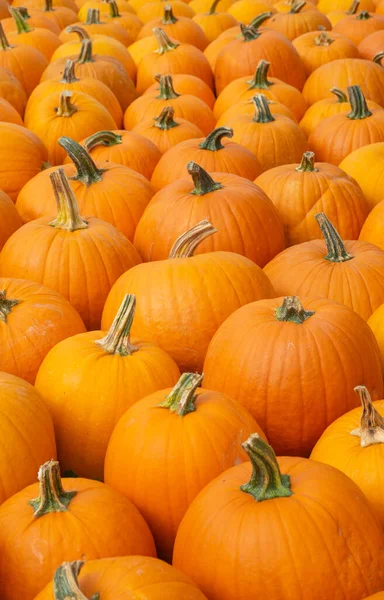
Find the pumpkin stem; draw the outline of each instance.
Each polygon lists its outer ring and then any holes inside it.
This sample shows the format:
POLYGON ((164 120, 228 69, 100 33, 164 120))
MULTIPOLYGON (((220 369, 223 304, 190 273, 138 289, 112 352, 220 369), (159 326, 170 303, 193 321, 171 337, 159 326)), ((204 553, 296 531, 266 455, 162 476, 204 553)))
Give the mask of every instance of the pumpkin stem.
POLYGON ((35 499, 30 500, 29 503, 34 510, 34 516, 39 517, 52 512, 66 512, 72 499, 76 495, 77 491, 64 491, 62 484, 59 463, 54 460, 50 460, 41 466, 38 473, 39 489, 39 497, 35 499))
POLYGON ((217 231, 207 219, 204 219, 189 230, 177 238, 170 251, 169 258, 183 258, 192 257, 197 246, 207 237, 217 232, 217 231))
POLYGON ((384 51, 381 51, 375 55, 372 60, 375 63, 380 65, 381 67, 381 61, 383 60, 384 56, 384 51))
POLYGON ((31 18, 31 17, 29 13, 27 8, 25 7, 18 7, 19 12, 23 18, 27 20, 31 18))
POLYGON ((299 0, 295 2, 294 2, 289 12, 289 14, 295 14, 299 13, 306 4, 306 1, 304 0, 299 0))
POLYGON ((170 393, 163 402, 159 403, 158 407, 168 408, 172 412, 174 412, 180 416, 184 416, 196 410, 195 402, 197 397, 196 394, 196 390, 200 385, 205 375, 196 373, 183 373, 179 380, 170 393))
POLYGON ((199 146, 202 149, 212 151, 217 151, 224 148, 224 146, 221 142, 223 137, 227 137, 232 138, 233 136, 233 129, 226 127, 218 127, 211 132, 199 146))
POLYGON ((360 21, 363 20, 367 20, 373 17, 367 12, 369 11, 363 10, 357 15, 356 19, 360 21))
POLYGON ((84 145, 85 150, 88 152, 99 145, 102 145, 106 147, 110 147, 121 144, 123 139, 121 134, 117 134, 112 131, 102 130, 92 135, 85 140, 84 145))
POLYGON ((57 205, 58 211, 56 219, 48 224, 55 228, 73 232, 88 227, 87 223, 80 215, 77 200, 70 186, 67 178, 62 168, 50 174, 50 178, 53 188, 57 205))
POLYGON ((130 343, 130 333, 134 317, 136 304, 136 296, 126 293, 113 322, 107 334, 104 338, 94 341, 99 346, 106 352, 110 354, 117 354, 121 356, 127 356, 132 354, 139 349, 130 343))
POLYGON ((5 324, 7 321, 7 315, 11 313, 13 307, 17 305, 22 301, 20 300, 15 300, 7 299, 6 296, 6 290, 0 290, 0 321, 4 322, 5 324))
POLYGON ((187 165, 187 169, 192 178, 194 185, 194 190, 191 192, 192 194, 202 196, 222 188, 222 184, 215 182, 207 172, 200 166, 191 160, 187 165))
MULTIPOLYGON (((79 561, 68 562, 64 562, 56 569, 53 580, 53 595, 55 600, 88 600, 84 594, 80 590, 78 579, 79 574, 84 564, 84 561, 78 560, 79 561)), ((99 593, 93 597, 93 600, 99 600, 99 593)))
POLYGON ((161 112, 159 116, 154 118, 154 124, 153 126, 159 129, 164 130, 169 130, 180 125, 174 120, 174 108, 170 106, 166 106, 161 112))
POLYGON ((109 11, 110 11, 109 15, 111 19, 117 18, 121 18, 121 14, 120 14, 118 6, 115 0, 108 0, 109 7, 109 11))
POLYGON ((240 28, 242 37, 244 42, 247 42, 255 40, 260 36, 260 32, 255 28, 250 25, 247 26, 241 23, 240 24, 240 28))
POLYGON ((240 486, 241 491, 248 493, 258 502, 275 498, 289 497, 293 494, 289 475, 281 474, 275 453, 271 446, 256 433, 251 435, 242 445, 243 448, 248 455, 250 459, 252 467, 252 474, 249 482, 240 486))
POLYGON ((345 248, 342 240, 336 229, 328 219, 324 213, 319 213, 314 215, 321 230, 327 247, 327 254, 324 258, 331 262, 344 262, 353 258, 353 256, 348 253, 345 248))
POLYGON ((81 146, 78 142, 66 136, 62 136, 58 141, 59 145, 64 148, 70 158, 76 167, 77 173, 72 179, 81 181, 87 187, 95 183, 102 181, 102 175, 104 170, 98 168, 86 149, 81 146))
POLYGON ((77 34, 79 38, 79 41, 82 41, 86 39, 91 41, 91 37, 85 29, 78 25, 69 25, 65 30, 67 34, 73 33, 77 34))
POLYGON ((317 172, 318 170, 315 166, 315 156, 314 152, 308 151, 304 153, 300 164, 297 168, 296 166, 296 171, 301 172, 317 172))
POLYGON ((78 59, 77 58, 77 63, 80 64, 85 64, 89 62, 93 62, 93 47, 92 40, 87 38, 83 38, 81 42, 81 47, 78 59))
POLYGON ((255 114, 253 120, 258 123, 268 123, 276 120, 275 119, 270 110, 267 98, 264 95, 258 94, 251 99, 254 104, 255 108, 255 114))
POLYGON ((52 0, 45 0, 44 12, 53 12, 53 9, 52 0))
POLYGON ((356 120, 361 120, 371 116, 373 114, 369 110, 367 105, 366 100, 359 85, 355 85, 347 87, 348 96, 352 111, 346 115, 349 119, 356 120))
POLYGON ((13 47, 9 42, 4 31, 2 23, 0 21, 0 43, 3 51, 9 50, 13 47))
POLYGON ((250 22, 249 27, 254 28, 252 29, 256 30, 267 20, 273 16, 273 13, 269 12, 264 12, 257 16, 250 22))
POLYGON ((62 78, 60 81, 60 83, 68 84, 77 82, 80 80, 76 77, 75 72, 75 66, 76 62, 75 60, 67 59, 62 78))
POLYGON ((245 82, 250 84, 248 89, 263 89, 267 90, 275 83, 268 81, 267 74, 271 63, 265 60, 260 60, 257 66, 255 74, 252 80, 245 82))
POLYGON ((286 296, 283 301, 283 305, 275 310, 275 316, 277 320, 281 321, 294 323, 301 324, 311 317, 316 312, 312 311, 306 311, 297 296, 286 296))
POLYGON ((216 14, 216 9, 218 4, 220 0, 214 0, 207 14, 209 15, 213 15, 216 14))
POLYGON ((27 33, 33 31, 33 28, 29 25, 27 21, 22 15, 19 10, 9 5, 8 9, 11 15, 14 20, 17 30, 17 34, 27 33))
POLYGON ((359 396, 363 409, 360 422, 360 427, 352 431, 351 430, 351 435, 356 436, 361 438, 361 447, 366 447, 373 444, 384 443, 384 419, 375 408, 368 390, 364 385, 354 387, 354 390, 359 396))
POLYGON ((345 14, 350 15, 356 14, 360 4, 360 0, 353 0, 349 8, 346 12, 345 14))
POLYGON ((87 17, 85 23, 85 25, 103 24, 100 20, 100 11, 99 9, 89 8, 87 12, 87 17))
POLYGON ((159 99, 166 100, 174 99, 180 96, 179 94, 174 91, 172 75, 155 75, 155 79, 159 84, 159 95, 155 98, 159 99))
POLYGON ((164 6, 164 13, 163 18, 161 22, 163 25, 167 25, 174 24, 179 20, 174 16, 173 12, 172 7, 169 3, 164 6))
POLYGON ((343 103, 348 101, 346 94, 340 89, 334 87, 330 89, 330 92, 334 94, 336 97, 339 103, 343 103))
POLYGON ((64 90, 60 95, 59 102, 59 106, 55 108, 57 116, 62 117, 70 117, 78 111, 75 105, 71 103, 72 91, 64 90))
POLYGON ((321 31, 319 35, 314 39, 314 42, 316 46, 330 46, 335 40, 330 37, 327 31, 323 30, 325 31, 321 31))
POLYGON ((176 42, 172 42, 166 33, 163 29, 159 27, 152 28, 152 30, 156 39, 158 43, 158 48, 155 52, 161 55, 167 52, 175 50, 180 44, 176 42))

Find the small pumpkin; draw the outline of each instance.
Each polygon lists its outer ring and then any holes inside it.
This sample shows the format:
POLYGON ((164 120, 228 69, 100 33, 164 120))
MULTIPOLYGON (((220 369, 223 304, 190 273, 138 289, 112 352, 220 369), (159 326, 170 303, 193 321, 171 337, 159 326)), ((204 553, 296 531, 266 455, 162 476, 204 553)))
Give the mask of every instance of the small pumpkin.
POLYGON ((370 13, 367 11, 363 10, 358 13, 359 14, 347 16, 339 21, 333 28, 336 33, 339 33, 345 36, 352 41, 355 45, 359 45, 367 36, 376 31, 384 30, 384 16, 377 14, 370 13))
POLYGON ((301 57, 306 73, 307 77, 320 66, 338 59, 347 58, 359 58, 360 54, 356 45, 349 39, 340 33, 323 31, 311 31, 303 34, 293 40, 293 45, 301 57))
POLYGON ((101 2, 101 5, 109 4, 109 12, 104 14, 102 10, 103 18, 107 17, 108 22, 110 20, 116 23, 125 29, 133 40, 136 40, 139 33, 143 25, 141 21, 135 13, 134 15, 133 9, 129 3, 130 2, 125 2, 120 12, 118 3, 114 0, 110 0, 107 2, 101 2))
MULTIPOLYGON (((196 97, 202 100, 212 109, 213 109, 216 99, 212 89, 201 79, 193 75, 181 73, 183 74, 175 74, 171 76, 174 89, 180 95, 188 94, 196 97)), ((155 82, 150 87, 145 90, 144 95, 150 95, 154 97, 158 96, 160 89, 160 84, 161 76, 155 76, 155 82)))
POLYGON ((191 6, 183 0, 145 0, 144 5, 137 10, 137 15, 141 21, 145 24, 149 22, 155 18, 163 16, 163 1, 170 5, 175 16, 181 16, 192 19, 195 13, 191 6))
POLYGON ((224 31, 237 24, 236 18, 223 10, 219 11, 218 8, 221 0, 214 0, 207 11, 203 11, 198 13, 193 17, 193 21, 199 25, 203 31, 208 42, 209 43, 213 41, 224 31))
POLYGON ((11 14, 15 21, 17 31, 8 33, 8 40, 11 45, 25 45, 34 48, 43 54, 44 57, 49 61, 53 53, 61 44, 61 42, 58 36, 48 29, 31 27, 26 19, 25 20, 17 8, 10 7, 11 14))
POLYGON ((340 164, 340 168, 357 181, 363 191, 365 197, 371 209, 383 199, 384 172, 382 168, 384 157, 384 142, 370 144, 362 147, 349 154, 340 164))
MULTIPOLYGON (((88 10, 87 18, 84 22, 80 21, 73 24, 75 26, 81 27, 83 29, 90 35, 102 35, 113 38, 118 41, 126 47, 130 45, 134 40, 127 30, 125 29, 116 22, 109 19, 100 20, 100 10, 92 8, 88 10)), ((68 42, 73 40, 73 33, 69 27, 69 31, 66 29, 61 32, 60 39, 63 43, 68 42)))
POLYGON ((321 27, 327 30, 331 30, 332 26, 328 18, 314 6, 309 4, 311 10, 302 11, 302 8, 309 5, 303 0, 297 0, 292 5, 288 12, 278 13, 270 17, 266 23, 266 27, 278 32, 282 34, 291 41, 302 35, 311 31, 316 31, 321 27))
POLYGON ((164 13, 162 17, 153 19, 143 25, 136 39, 141 39, 152 35, 153 29, 159 27, 171 38, 180 42, 193 45, 197 48, 202 51, 207 47, 208 41, 202 29, 197 22, 188 17, 178 16, 178 17, 173 14, 172 6, 169 4, 164 4, 164 13))

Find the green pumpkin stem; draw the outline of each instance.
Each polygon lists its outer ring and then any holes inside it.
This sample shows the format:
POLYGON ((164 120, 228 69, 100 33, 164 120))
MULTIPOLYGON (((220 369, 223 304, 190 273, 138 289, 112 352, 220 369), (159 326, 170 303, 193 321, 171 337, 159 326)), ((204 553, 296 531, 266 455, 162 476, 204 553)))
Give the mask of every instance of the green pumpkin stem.
POLYGON ((361 120, 369 117, 373 114, 368 108, 365 98, 359 85, 348 86, 347 90, 349 99, 352 111, 346 115, 349 119, 354 120, 361 120))
POLYGON ((153 126, 163 131, 167 131, 180 125, 174 119, 174 109, 171 105, 166 107, 164 107, 159 116, 154 118, 154 122, 153 126))
POLYGON ((189 230, 177 238, 170 251, 169 258, 185 258, 192 257, 197 246, 207 237, 217 232, 217 231, 207 219, 204 219, 189 230))
POLYGON ((306 1, 304 0, 299 0, 295 2, 294 2, 289 12, 289 14, 295 14, 299 13, 306 4, 306 1))
POLYGON ((220 189, 223 187, 220 183, 214 181, 208 173, 200 166, 193 161, 190 161, 187 165, 187 172, 191 175, 194 185, 194 189, 191 193, 195 195, 202 196, 220 189))
POLYGON ((167 34, 163 29, 159 27, 155 27, 152 31, 158 43, 158 48, 156 52, 161 55, 167 52, 175 50, 179 45, 179 43, 171 41, 167 34))
POLYGON ((308 151, 304 153, 300 164, 297 168, 296 166, 296 171, 301 172, 317 172, 318 170, 315 166, 315 156, 314 152, 308 151))
POLYGON ((169 3, 164 6, 164 13, 163 18, 161 22, 164 25, 169 25, 174 24, 179 20, 174 16, 173 12, 172 7, 169 3))
POLYGON ((135 312, 136 302, 136 298, 134 295, 126 294, 123 299, 115 318, 108 332, 104 338, 94 341, 99 346, 106 352, 110 354, 117 354, 121 356, 127 356, 132 354, 139 349, 130 343, 130 334, 135 312))
POLYGON ((111 19, 120 18, 121 18, 121 14, 120 14, 118 6, 115 0, 108 0, 109 8, 109 16, 111 19))
POLYGON ((183 373, 175 386, 165 400, 158 405, 159 407, 166 408, 180 416, 184 416, 196 410, 195 402, 197 397, 196 394, 196 390, 200 385, 203 379, 204 375, 195 373, 183 373))
POLYGON ((77 491, 65 491, 62 485, 59 463, 54 460, 50 460, 40 467, 38 474, 39 488, 39 497, 28 502, 33 508, 35 517, 40 517, 52 512, 66 512, 72 499, 76 495, 77 491))
POLYGON ((31 17, 28 11, 28 8, 24 7, 18 7, 18 10, 22 17, 26 20, 30 19, 31 17))
POLYGON ((278 498, 289 497, 293 494, 289 475, 281 474, 275 453, 270 445, 256 433, 251 435, 242 445, 250 459, 252 467, 252 474, 249 482, 240 487, 241 491, 249 494, 258 502, 278 498))
POLYGON ((348 99, 346 95, 341 89, 333 87, 333 88, 330 89, 330 92, 334 94, 336 96, 337 100, 339 103, 343 103, 348 102, 348 99))
POLYGON ((27 21, 22 15, 18 9, 11 6, 9 6, 8 9, 11 15, 14 20, 18 34, 27 33, 33 31, 33 28, 29 25, 27 21))
POLYGON ((59 83, 67 84, 74 83, 79 81, 75 74, 75 69, 76 61, 74 60, 68 59, 66 62, 62 78, 59 83))
POLYGON ((247 26, 240 23, 240 29, 242 37, 244 41, 244 42, 248 42, 256 40, 260 35, 260 32, 255 28, 250 25, 247 26))
POLYGON ((165 100, 169 100, 177 98, 181 95, 174 91, 172 75, 155 75, 155 79, 159 84, 159 94, 155 97, 158 99, 165 100))
POLYGON ((350 15, 356 14, 360 4, 360 0, 353 0, 350 6, 346 12, 345 14, 350 15))
POLYGON ((367 12, 369 11, 363 10, 357 15, 356 19, 360 21, 363 20, 367 20, 373 17, 367 12))
POLYGON ((84 145, 85 151, 90 152, 94 148, 100 145, 107 147, 111 147, 122 144, 123 138, 121 134, 117 134, 112 131, 102 130, 90 136, 85 140, 84 145))
POLYGON ((75 176, 71 177, 71 179, 78 180, 88 187, 93 184, 102 181, 102 176, 104 170, 98 168, 86 149, 81 146, 78 142, 66 136, 62 136, 58 141, 59 145, 63 147, 74 164, 76 168, 77 172, 75 176))
POLYGON ((324 258, 331 262, 344 262, 352 259, 354 257, 348 253, 340 236, 335 228, 323 212, 314 215, 323 235, 327 249, 327 254, 324 258))
POLYGON ((78 59, 77 60, 77 64, 85 64, 91 62, 93 62, 93 47, 92 40, 87 38, 83 38, 81 42, 81 47, 78 59))
POLYGON ((381 51, 375 55, 372 60, 374 63, 379 65, 382 66, 381 63, 384 57, 384 51, 381 51))
POLYGON ((221 142, 223 137, 227 137, 232 138, 233 136, 233 129, 226 127, 219 127, 215 129, 206 137, 204 141, 199 144, 199 147, 204 150, 217 151, 224 148, 224 146, 221 142))
POLYGON ((384 419, 375 408, 368 390, 365 386, 357 386, 353 389, 359 396, 363 409, 360 422, 360 427, 352 431, 351 430, 351 435, 360 437, 361 441, 360 443, 361 447, 365 447, 380 443, 384 443, 384 419))
POLYGON ((72 95, 72 91, 65 90, 60 94, 59 101, 59 106, 55 110, 57 116, 70 118, 74 114, 77 112, 77 108, 71 101, 72 95))
POLYGON ((89 8, 87 12, 87 17, 85 23, 85 25, 94 25, 103 24, 100 20, 100 10, 98 9, 93 8, 89 8))
POLYGON ((53 12, 53 7, 52 0, 45 0, 44 12, 53 12))
POLYGON ((275 316, 278 321, 295 323, 296 324, 302 324, 316 312, 312 311, 306 311, 297 296, 286 296, 283 301, 282 305, 275 310, 275 316))
POLYGON ((275 119, 270 111, 269 104, 267 99, 264 95, 258 94, 251 99, 254 104, 255 108, 255 114, 253 120, 258 123, 268 123, 276 120, 275 119))
POLYGON ((13 47, 9 42, 4 31, 2 23, 0 21, 0 43, 3 51, 9 50, 13 47))
POLYGON ((321 31, 319 35, 314 39, 314 42, 316 46, 330 46, 335 40, 331 38, 327 31, 323 30, 325 31, 321 31))
MULTIPOLYGON (((78 579, 79 574, 84 564, 84 561, 78 560, 71 562, 63 562, 56 570, 53 579, 53 594, 54 600, 89 600, 80 590, 78 579)), ((92 597, 95 600, 99 595, 92 597)))
MULTIPOLYGON (((264 22, 273 16, 273 12, 265 12, 258 15, 251 21, 249 25, 253 30, 257 30, 264 22)), ((252 38, 255 39, 257 38, 252 38)))
POLYGON ((7 299, 6 296, 6 290, 0 290, 0 321, 1 321, 5 323, 7 322, 7 317, 11 312, 13 307, 17 305, 21 302, 21 300, 11 299, 7 299))
POLYGON ((214 0, 209 9, 207 14, 209 15, 213 15, 216 14, 216 9, 218 4, 220 0, 214 0))
POLYGON ((73 232, 78 230, 87 228, 88 224, 80 215, 77 200, 71 188, 63 169, 59 168, 54 172, 50 174, 50 178, 53 188, 57 205, 58 211, 56 219, 48 224, 52 227, 73 232))
POLYGON ((69 25, 65 30, 65 32, 69 34, 71 33, 75 33, 79 37, 79 41, 87 40, 91 40, 91 38, 87 31, 82 27, 78 25, 69 25))
POLYGON ((268 71, 271 63, 265 60, 260 60, 257 66, 255 74, 252 80, 246 82, 250 84, 248 89, 263 89, 267 90, 275 83, 268 81, 268 71))

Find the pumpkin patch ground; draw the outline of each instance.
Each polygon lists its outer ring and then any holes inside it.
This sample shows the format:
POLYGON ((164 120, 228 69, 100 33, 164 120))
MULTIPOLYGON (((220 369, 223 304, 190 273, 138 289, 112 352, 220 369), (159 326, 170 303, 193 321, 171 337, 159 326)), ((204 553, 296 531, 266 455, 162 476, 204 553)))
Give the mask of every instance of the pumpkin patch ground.
POLYGON ((384 596, 384 0, 0 0, 0 600, 381 600, 384 596))

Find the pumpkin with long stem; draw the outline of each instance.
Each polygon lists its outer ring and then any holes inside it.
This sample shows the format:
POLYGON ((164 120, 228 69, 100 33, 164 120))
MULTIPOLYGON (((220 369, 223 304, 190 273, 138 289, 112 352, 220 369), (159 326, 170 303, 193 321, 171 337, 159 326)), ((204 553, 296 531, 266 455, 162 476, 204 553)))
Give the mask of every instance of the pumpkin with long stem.
POLYGON ((219 9, 220 0, 213 0, 210 7, 207 11, 197 13, 193 18, 193 21, 199 25, 203 31, 209 43, 213 41, 224 31, 236 25, 238 20, 227 12, 219 9))
POLYGON ((0 255, 0 276, 5 277, 12 276, 32 280, 52 288, 67 298, 78 311, 88 329, 97 329, 100 325, 101 312, 109 290, 122 273, 141 262, 138 253, 126 237, 110 224, 93 217, 85 219, 80 216, 76 198, 62 169, 50 174, 59 212, 55 219, 44 217, 26 224, 18 230, 8 239, 0 255), (32 245, 35 252, 29 251, 32 245))
POLYGON ((174 361, 162 349, 129 336, 134 318, 136 300, 134 295, 126 295, 108 332, 93 331, 70 337, 58 344, 48 353, 39 369, 35 386, 42 396, 53 418, 59 460, 63 471, 72 471, 79 476, 102 480, 106 449, 113 430, 118 421, 128 408, 143 397, 176 383, 180 373, 174 361))
POLYGON ((80 555, 90 559, 143 554, 147 556, 156 556, 152 535, 143 518, 130 501, 101 482, 73 477, 61 479, 59 463, 53 459, 40 466, 37 483, 30 485, 7 500, 0 506, 0 543, 2 550, 0 561, 0 587, 2 600, 15 600, 22 594, 25 600, 32 600, 52 578, 56 569, 64 561, 76 560, 80 555), (19 563, 11 559, 16 554, 23 565, 22 571, 19 563))
POLYGON ((122 416, 113 433, 108 448, 105 463, 105 482, 131 500, 139 509, 153 532, 159 557, 170 562, 172 558, 172 550, 178 527, 189 505, 206 484, 228 468, 246 460, 247 456, 242 450, 240 444, 254 431, 264 435, 250 414, 236 402, 220 393, 200 388, 204 376, 194 373, 184 373, 174 387, 160 390, 142 399, 134 405, 122 416), (157 490, 157 495, 152 494, 153 487, 157 490))
POLYGON ((355 45, 359 45, 367 36, 377 31, 384 30, 384 16, 372 13, 363 10, 358 13, 359 14, 347 16, 338 22, 333 28, 335 32, 343 35, 352 41, 355 45))
POLYGON ((299 54, 304 65, 307 76, 319 67, 329 62, 342 58, 359 58, 360 55, 357 46, 350 40, 344 36, 338 33, 322 30, 320 31, 311 31, 303 34, 293 40, 293 45, 299 54))
POLYGON ((384 301, 384 251, 372 244, 364 241, 343 241, 335 228, 324 213, 319 213, 315 216, 323 236, 324 240, 313 240, 290 247, 275 257, 264 269, 271 281, 278 295, 287 295, 294 294, 326 298, 344 304, 352 309, 366 320, 384 301))
POLYGON ((174 16, 171 4, 164 4, 164 12, 163 17, 155 18, 143 25, 136 39, 141 39, 153 35, 153 29, 156 27, 161 27, 169 37, 183 43, 191 44, 203 52, 209 43, 202 29, 195 21, 190 18, 181 16, 174 16))
POLYGON ((28 22, 16 8, 10 7, 10 12, 15 21, 17 31, 8 33, 8 39, 10 44, 23 45, 34 48, 43 54, 44 57, 49 61, 54 52, 61 44, 61 42, 58 36, 48 29, 31 27, 28 22))
MULTIPOLYGON (((98 9, 90 8, 87 13, 87 17, 84 22, 80 21, 73 24, 74 27, 78 26, 85 30, 90 36, 99 35, 103 35, 107 37, 110 37, 118 41, 126 47, 130 45, 134 40, 132 36, 121 26, 116 22, 109 19, 100 18, 100 12, 98 9)), ((63 43, 73 40, 72 32, 68 32, 65 28, 60 35, 60 39, 63 43)))
POLYGON ((108 329, 125 294, 133 292, 139 300, 131 335, 145 341, 151 341, 162 348, 172 356, 181 370, 201 370, 206 350, 210 340, 219 326, 236 308, 261 297, 271 297, 275 294, 268 279, 260 268, 247 258, 231 252, 210 252, 194 256, 194 251, 205 238, 213 234, 217 230, 205 219, 176 240, 172 248, 168 259, 139 265, 131 269, 122 275, 112 288, 104 307, 102 322, 102 329, 108 329))
POLYGON ((383 546, 382 531, 364 495, 352 481, 337 469, 306 459, 284 457, 277 458, 272 448, 255 433, 243 445, 251 461, 232 468, 209 484, 192 503, 181 524, 176 538, 173 565, 191 576, 210 600, 227 600, 252 598, 259 589, 269 600, 282 600, 292 597, 292 587, 299 586, 302 597, 314 600, 337 597, 358 600, 382 588, 383 572, 381 557, 383 546))
POLYGON ((321 27, 327 30, 331 30, 332 26, 328 18, 314 6, 310 10, 302 11, 303 7, 309 4, 303 0, 297 0, 292 5, 288 12, 274 14, 264 25, 269 28, 282 34, 288 39, 292 41, 302 35, 311 31, 316 31, 321 27))
MULTIPOLYGON (((172 75, 172 85, 175 92, 181 95, 188 94, 196 97, 202 100, 213 110, 216 98, 211 88, 200 78, 190 74, 181 73, 172 75)), ((150 95, 153 97, 158 97, 160 90, 160 86, 161 76, 156 76, 155 81, 144 93, 144 95, 150 95)))
MULTIPOLYGON (((19 7, 19 11, 23 18, 28 21, 28 25, 32 27, 43 28, 47 29, 51 31, 58 36, 60 33, 60 29, 55 22, 45 17, 42 11, 38 9, 29 9, 25 7, 19 7)), ((12 32, 13 33, 17 31, 17 27, 14 18, 10 16, 7 18, 1 20, 1 21, 4 32, 7 34, 12 32)))

